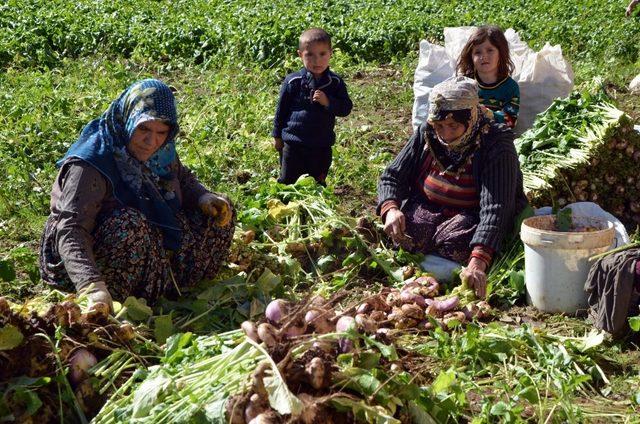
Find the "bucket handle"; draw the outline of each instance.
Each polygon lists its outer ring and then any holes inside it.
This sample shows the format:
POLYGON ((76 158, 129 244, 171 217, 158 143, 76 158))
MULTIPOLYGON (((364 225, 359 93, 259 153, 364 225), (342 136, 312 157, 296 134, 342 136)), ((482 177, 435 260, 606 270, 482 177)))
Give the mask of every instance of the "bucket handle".
POLYGON ((568 236, 568 241, 572 243, 582 243, 584 240, 584 236, 580 234, 574 234, 568 236))
MULTIPOLYGON (((574 234, 576 235, 569 235, 567 239, 570 243, 579 243, 583 242, 584 238, 584 236, 579 234, 574 234)), ((539 240, 541 244, 545 244, 547 245, 552 244, 556 241, 555 240, 547 239, 542 236, 539 240)))

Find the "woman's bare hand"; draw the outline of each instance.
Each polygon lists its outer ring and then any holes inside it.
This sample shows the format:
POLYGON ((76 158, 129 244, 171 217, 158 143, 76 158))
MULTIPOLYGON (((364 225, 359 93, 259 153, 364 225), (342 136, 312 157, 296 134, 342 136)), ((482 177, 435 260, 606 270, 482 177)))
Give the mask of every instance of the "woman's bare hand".
POLYGON ((478 298, 484 299, 486 296, 487 283, 486 268, 487 267, 485 262, 475 257, 470 260, 468 266, 463 268, 460 275, 461 279, 466 279, 469 287, 474 289, 475 293, 478 298))
POLYGON ((405 215, 397 208, 392 208, 386 213, 385 217, 384 230, 394 241, 399 242, 405 239, 406 221, 405 215))

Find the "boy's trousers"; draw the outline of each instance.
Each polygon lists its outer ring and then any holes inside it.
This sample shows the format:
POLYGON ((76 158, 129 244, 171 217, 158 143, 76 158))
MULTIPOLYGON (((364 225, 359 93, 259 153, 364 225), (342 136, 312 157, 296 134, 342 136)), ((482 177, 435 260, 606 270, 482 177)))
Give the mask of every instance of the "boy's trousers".
POLYGON ((312 147, 292 145, 285 143, 280 155, 280 163, 281 167, 280 176, 278 182, 286 184, 294 184, 301 175, 306 174, 311 176, 322 185, 326 185, 325 181, 332 161, 332 150, 331 146, 321 147, 312 147))

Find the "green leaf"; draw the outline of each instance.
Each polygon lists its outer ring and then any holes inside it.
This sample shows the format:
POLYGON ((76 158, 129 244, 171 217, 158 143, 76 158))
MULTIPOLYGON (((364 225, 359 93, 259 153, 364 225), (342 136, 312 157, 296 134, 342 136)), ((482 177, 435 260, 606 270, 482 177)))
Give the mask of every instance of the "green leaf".
MULTIPOLYGON (((391 345, 387 345, 372 338, 364 334, 357 334, 357 336, 363 338, 368 346, 375 346, 381 353, 384 357, 390 359, 388 360, 394 361, 398 359, 397 353, 393 344, 391 345)), ((353 333, 356 330, 352 329, 353 333)))
POLYGON ((225 415, 226 409, 227 398, 223 398, 215 401, 204 406, 205 414, 206 418, 209 423, 220 424, 226 424, 227 420, 225 415))
POLYGON ((14 265, 12 261, 6 260, 0 260, 0 279, 6 282, 12 281, 16 279, 16 273, 14 265))
POLYGON ((173 388, 173 380, 167 376, 160 374, 146 380, 142 382, 135 391, 132 402, 132 418, 144 418, 154 406, 160 403, 166 392, 173 388))
POLYGON ((517 394, 520 398, 525 399, 529 402, 535 404, 539 402, 539 397, 535 387, 531 386, 529 386, 524 388, 519 392, 517 394))
POLYGON ((375 424, 401 424, 401 421, 394 418, 390 412, 380 405, 368 405, 362 400, 355 400, 345 397, 336 397, 331 399, 332 405, 343 410, 351 410, 356 417, 358 419, 364 422, 375 424))
POLYGON ((377 367, 379 363, 381 355, 377 353, 371 352, 365 352, 360 353, 357 357, 357 362, 356 366, 360 368, 371 369, 377 367))
POLYGON ((143 321, 147 319, 153 315, 153 311, 146 303, 146 299, 142 298, 136 298, 132 296, 128 296, 123 305, 123 306, 127 308, 126 315, 133 321, 143 321))
POLYGON ((602 344, 604 340, 604 332, 593 329, 588 335, 580 339, 581 340, 577 343, 577 347, 581 352, 585 352, 594 347, 598 346, 602 344))
POLYGON ((456 382, 456 376, 454 370, 450 370, 441 372, 433 383, 432 388, 433 392, 437 394, 441 393, 445 393, 449 392, 449 388, 456 382))
POLYGON ((166 363, 171 363, 180 360, 184 355, 182 349, 190 343, 193 335, 190 331, 186 333, 181 333, 175 334, 171 336, 167 339, 166 344, 165 356, 162 361, 166 363))
POLYGON ((438 422, 430 415, 428 411, 419 404, 414 401, 410 401, 408 404, 408 409, 411 416, 412 422, 415 424, 437 424, 438 422))
POLYGON ((272 375, 264 377, 263 381, 268 394, 270 406, 282 415, 292 414, 290 415, 298 416, 302 412, 303 406, 302 402, 290 391, 285 383, 280 376, 279 372, 272 372, 272 375))
POLYGON ((168 337, 174 334, 175 330, 172 321, 171 314, 167 315, 157 316, 154 321, 154 334, 157 344, 164 344, 168 337))
POLYGON ((502 416, 507 414, 511 411, 510 410, 509 406, 504 402, 503 401, 499 401, 491 407, 490 412, 491 415, 502 416))
POLYGON ((629 317, 629 325, 632 330, 636 332, 640 331, 640 316, 629 317))
POLYGON ((320 271, 325 272, 332 266, 336 263, 337 259, 334 255, 327 255, 320 257, 317 262, 317 266, 320 271))
POLYGON ((18 328, 10 324, 6 324, 3 328, 0 329, 0 351, 5 350, 10 350, 20 345, 24 338, 23 334, 19 330, 18 328))
POLYGON ((524 270, 511 270, 509 274, 509 286, 516 292, 520 294, 524 294, 526 286, 525 283, 525 274, 524 270))
POLYGON ((281 282, 281 278, 277 275, 272 272, 269 268, 265 268, 263 272, 260 276, 256 281, 256 284, 263 293, 268 294, 277 287, 281 282))
POLYGON ((40 408, 43 404, 36 392, 30 389, 22 388, 16 390, 12 398, 13 402, 23 405, 26 410, 24 415, 30 416, 34 415, 40 408))
POLYGON ((566 232, 570 230, 573 224, 572 219, 572 210, 568 207, 557 212, 556 217, 556 225, 559 231, 566 232))

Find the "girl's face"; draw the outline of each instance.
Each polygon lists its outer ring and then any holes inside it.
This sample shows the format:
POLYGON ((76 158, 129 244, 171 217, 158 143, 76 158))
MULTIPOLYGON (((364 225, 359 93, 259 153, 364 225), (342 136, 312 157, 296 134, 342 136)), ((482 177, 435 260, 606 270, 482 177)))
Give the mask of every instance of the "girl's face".
POLYGON ((463 135, 466 130, 466 126, 463 124, 455 120, 449 115, 446 119, 438 121, 431 121, 430 123, 433 127, 437 135, 440 139, 446 143, 449 143, 456 140, 458 138, 463 135))
POLYGON ((497 75, 499 60, 499 50, 489 40, 485 40, 484 42, 473 47, 472 52, 472 60, 475 70, 480 74, 490 75, 495 73, 497 75))
POLYGON ((142 162, 147 161, 166 141, 170 131, 170 126, 161 121, 152 121, 144 122, 138 125, 135 130, 127 147, 132 156, 142 162))

